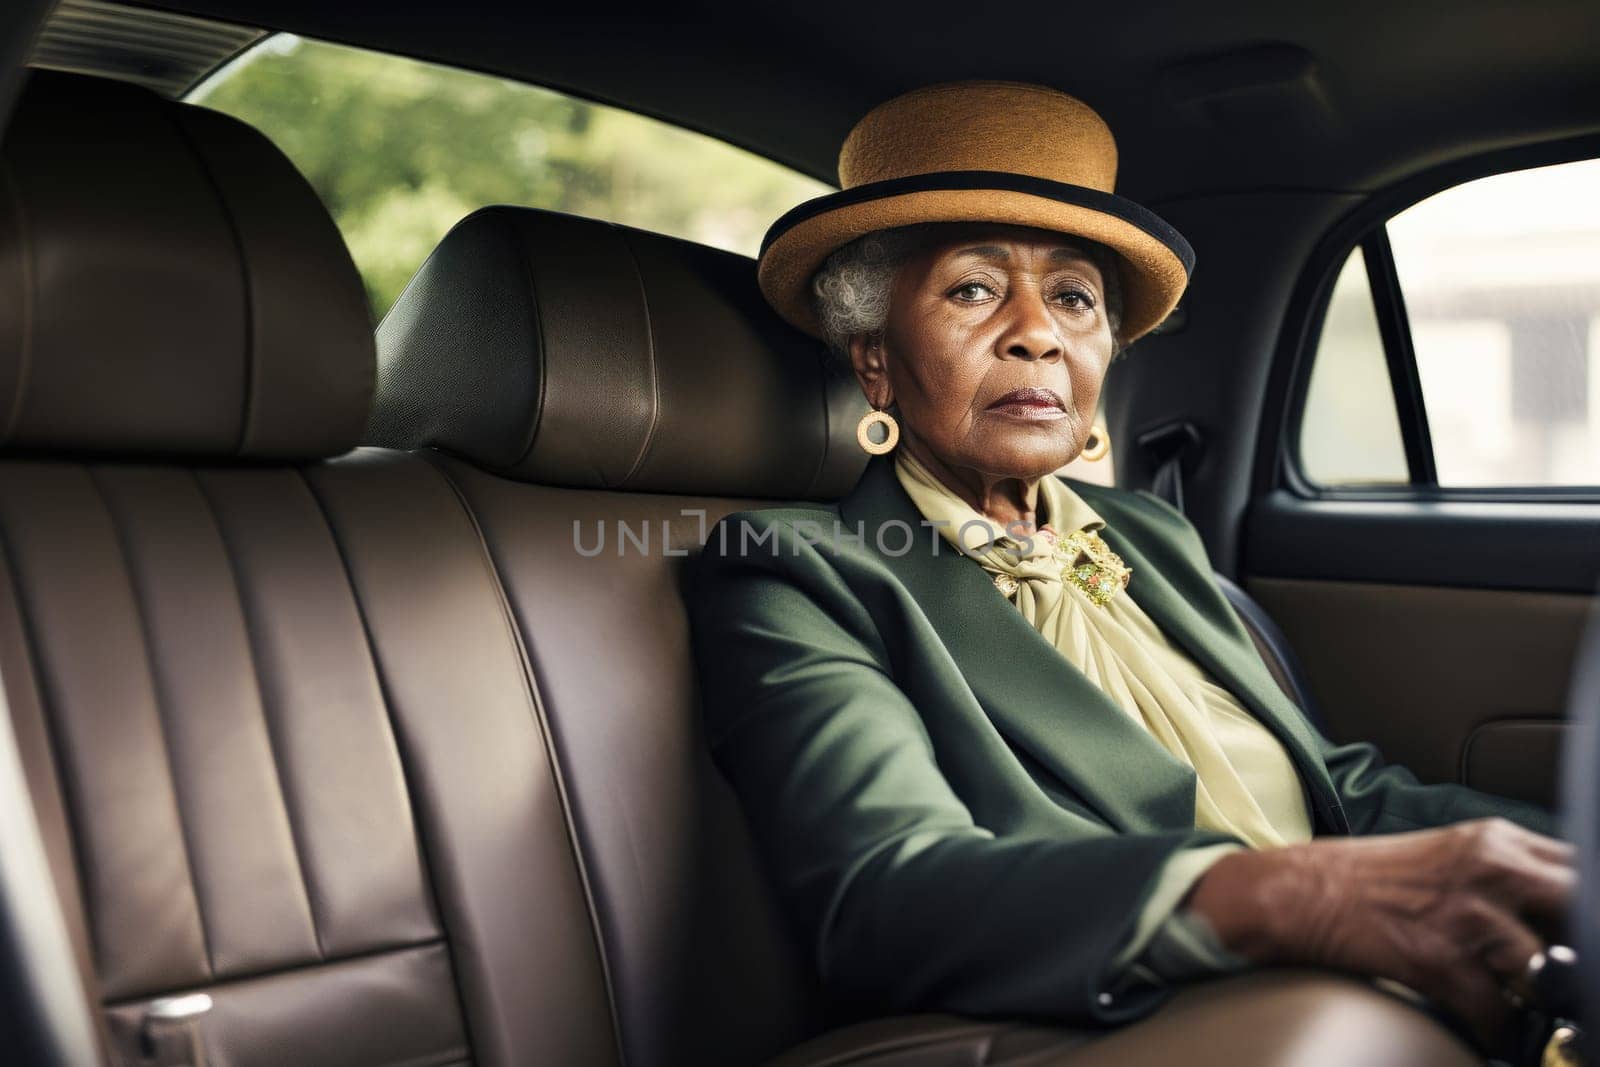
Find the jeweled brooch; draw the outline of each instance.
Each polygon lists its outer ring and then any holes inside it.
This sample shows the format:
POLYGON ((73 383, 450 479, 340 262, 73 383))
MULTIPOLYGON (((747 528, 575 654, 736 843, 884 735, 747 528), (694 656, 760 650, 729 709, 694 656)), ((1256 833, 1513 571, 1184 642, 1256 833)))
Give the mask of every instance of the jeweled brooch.
POLYGON ((1101 538, 1096 530, 1080 529, 1062 537, 1046 525, 1040 529, 1052 539, 1055 557, 1061 562, 1063 579, 1078 587, 1092 603, 1102 607, 1127 586, 1131 578, 1131 569, 1101 538))
MULTIPOLYGON (((1096 530, 1080 529, 1064 537, 1045 524, 1036 531, 1050 540, 1056 560, 1061 563, 1063 580, 1077 586, 1092 603, 1102 607, 1128 586, 1132 569, 1103 541, 1096 530)), ((993 579, 995 585, 1008 600, 1015 595, 1019 587, 1018 579, 1008 574, 999 573, 993 579)))
POLYGON ((1122 590, 1126 589, 1131 578, 1131 569, 1100 537, 1096 530, 1080 529, 1056 541, 1055 553, 1063 566, 1063 578, 1072 582, 1096 605, 1103 606, 1122 590))

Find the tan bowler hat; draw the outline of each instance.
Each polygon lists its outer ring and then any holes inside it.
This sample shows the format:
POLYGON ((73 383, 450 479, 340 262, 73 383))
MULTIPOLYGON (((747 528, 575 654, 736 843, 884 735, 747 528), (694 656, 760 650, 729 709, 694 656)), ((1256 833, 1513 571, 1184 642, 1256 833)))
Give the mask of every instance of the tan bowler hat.
POLYGON ((1123 259, 1123 339, 1130 342, 1159 324, 1174 307, 1192 272, 1195 253, 1177 230, 1147 209, 1113 193, 1118 153, 1110 129, 1094 110, 1073 96, 1044 86, 1001 80, 968 80, 927 85, 890 99, 869 111, 848 134, 839 157, 840 191, 804 202, 777 219, 763 238, 758 265, 759 286, 767 299, 788 322, 813 336, 821 336, 809 284, 815 271, 837 248, 871 231, 922 222, 985 221, 1037 227, 1089 238, 1112 248, 1123 259))

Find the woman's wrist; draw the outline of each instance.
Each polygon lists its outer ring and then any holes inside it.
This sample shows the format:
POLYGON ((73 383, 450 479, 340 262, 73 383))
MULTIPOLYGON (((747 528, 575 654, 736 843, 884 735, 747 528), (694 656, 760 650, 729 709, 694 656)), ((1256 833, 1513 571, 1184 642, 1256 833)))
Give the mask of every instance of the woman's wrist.
POLYGON ((1225 950, 1258 966, 1294 961, 1290 933, 1295 915, 1303 911, 1297 904, 1308 886, 1303 845, 1284 848, 1231 853, 1214 863, 1197 881, 1180 906, 1204 920, 1225 950))

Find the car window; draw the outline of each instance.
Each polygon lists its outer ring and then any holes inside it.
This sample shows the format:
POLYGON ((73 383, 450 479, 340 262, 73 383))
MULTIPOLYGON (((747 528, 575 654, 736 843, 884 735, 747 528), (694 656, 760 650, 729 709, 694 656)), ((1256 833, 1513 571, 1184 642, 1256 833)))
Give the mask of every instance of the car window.
POLYGON ((1384 347, 1363 254, 1359 248, 1352 252, 1336 279, 1325 316, 1318 353, 1312 369, 1300 441, 1300 457, 1303 470, 1314 481, 1323 485, 1406 484, 1409 475, 1384 347))
POLYGON ((375 317, 382 317, 421 262, 454 223, 482 205, 506 203, 558 210, 635 226, 754 256, 769 222, 803 200, 830 190, 825 184, 712 138, 639 115, 517 81, 281 34, 266 39, 193 89, 187 100, 234 115, 270 136, 310 180, 339 224, 365 282, 375 317))
POLYGON ((1332 486, 1389 480, 1431 480, 1443 488, 1600 487, 1600 197, 1600 159, 1498 174, 1447 189, 1397 214, 1363 246, 1384 242, 1400 294, 1406 352, 1385 354, 1365 270, 1347 264, 1337 281, 1311 372, 1299 441, 1302 470, 1315 483, 1332 486), (1397 357, 1414 361, 1422 436, 1432 446, 1425 478, 1392 463, 1393 390, 1388 369, 1397 357), (1372 317, 1359 342, 1350 333, 1356 306, 1372 317), (1368 461, 1379 452, 1390 455, 1379 478, 1368 461), (1340 457, 1339 447, 1353 448, 1362 459, 1340 457))

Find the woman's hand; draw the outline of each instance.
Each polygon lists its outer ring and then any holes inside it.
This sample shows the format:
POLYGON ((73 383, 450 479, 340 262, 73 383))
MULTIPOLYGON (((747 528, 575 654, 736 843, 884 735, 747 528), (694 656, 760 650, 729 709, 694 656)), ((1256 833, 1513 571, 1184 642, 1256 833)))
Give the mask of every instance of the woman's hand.
POLYGON ((1229 854, 1211 867, 1190 892, 1186 906, 1209 921, 1226 947, 1256 964, 1320 966, 1402 982, 1458 1016, 1491 1048, 1503 1033, 1512 1009, 1502 990, 1520 980, 1530 958, 1550 940, 1558 940, 1576 878, 1571 844, 1523 829, 1503 818, 1484 818, 1430 830, 1366 837, 1321 839, 1285 848, 1229 854))

